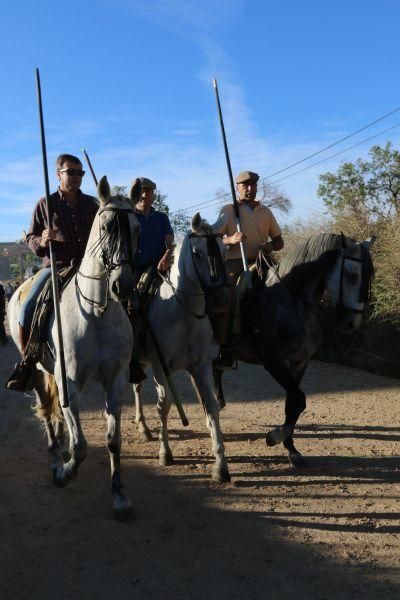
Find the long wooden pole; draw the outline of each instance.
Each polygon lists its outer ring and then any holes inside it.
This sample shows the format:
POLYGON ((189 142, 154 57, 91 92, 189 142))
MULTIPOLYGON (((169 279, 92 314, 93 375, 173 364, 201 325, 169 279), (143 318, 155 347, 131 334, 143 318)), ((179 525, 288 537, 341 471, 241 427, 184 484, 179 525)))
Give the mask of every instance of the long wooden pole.
MULTIPOLYGON (((215 92, 218 112, 224 148, 225 156, 228 172, 235 215, 236 227, 238 232, 242 233, 240 221, 239 206, 236 195, 229 153, 221 107, 217 83, 216 79, 213 79, 213 84, 215 92)), ((245 272, 248 285, 251 286, 251 280, 249 272, 247 258, 245 254, 244 245, 242 241, 240 243, 240 249, 243 266, 245 272)))
MULTIPOLYGON (((69 400, 65 364, 64 350, 61 319, 58 281, 57 276, 55 255, 53 249, 52 241, 50 239, 49 244, 49 253, 50 259, 53 296, 55 318, 58 342, 58 359, 60 363, 62 383, 63 407, 69 407, 69 400)), ((48 172, 46 146, 45 138, 41 91, 39 69, 36 67, 36 80, 37 94, 39 113, 40 129, 42 153, 45 189, 46 207, 48 228, 52 229, 52 207, 50 201, 50 193, 48 172)))

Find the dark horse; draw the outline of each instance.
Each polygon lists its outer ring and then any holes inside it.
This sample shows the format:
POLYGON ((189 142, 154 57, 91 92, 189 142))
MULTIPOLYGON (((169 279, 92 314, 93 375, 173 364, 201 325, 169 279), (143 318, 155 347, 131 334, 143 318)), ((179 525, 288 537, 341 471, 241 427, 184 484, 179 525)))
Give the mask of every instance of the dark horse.
MULTIPOLYGON (((310 359, 320 345, 322 337, 318 316, 320 302, 325 290, 329 293, 334 311, 334 317, 342 332, 350 333, 360 326, 370 290, 373 266, 370 254, 371 239, 358 244, 343 235, 321 234, 310 238, 296 247, 282 260, 277 271, 270 270, 265 285, 258 285, 247 291, 241 304, 242 324, 242 334, 234 345, 234 355, 241 361, 262 365, 286 391, 285 416, 284 424, 269 432, 266 437, 267 445, 272 446, 282 442, 288 451, 289 460, 293 466, 302 466, 305 462, 303 456, 295 447, 293 440, 294 429, 300 414, 306 409, 306 396, 299 386, 310 359)), ((224 406, 221 371, 214 371, 214 375, 220 407, 224 406)))

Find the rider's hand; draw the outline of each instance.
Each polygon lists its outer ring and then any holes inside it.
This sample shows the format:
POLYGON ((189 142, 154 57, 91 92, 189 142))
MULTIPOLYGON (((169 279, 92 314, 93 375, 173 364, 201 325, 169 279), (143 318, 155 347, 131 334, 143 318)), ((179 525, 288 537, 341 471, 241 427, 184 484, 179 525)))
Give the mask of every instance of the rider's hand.
POLYGON ((266 242, 261 246, 262 250, 267 251, 265 252, 271 253, 274 249, 273 242, 271 241, 267 242, 266 242))
POLYGON ((244 232, 236 232, 231 236, 229 236, 228 243, 230 245, 234 245, 244 241, 245 239, 245 235, 242 233, 244 232))
POLYGON ((44 229, 42 233, 40 244, 41 247, 48 247, 49 243, 50 240, 54 240, 56 235, 53 229, 44 229))
POLYGON ((162 273, 168 271, 172 264, 173 260, 173 256, 171 250, 167 250, 163 257, 160 260, 157 266, 158 271, 162 273))

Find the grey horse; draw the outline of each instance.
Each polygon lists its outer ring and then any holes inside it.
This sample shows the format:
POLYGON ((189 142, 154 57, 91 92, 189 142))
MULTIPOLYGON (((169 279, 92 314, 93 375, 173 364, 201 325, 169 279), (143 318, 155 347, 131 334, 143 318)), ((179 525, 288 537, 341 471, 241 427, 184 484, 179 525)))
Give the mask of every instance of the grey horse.
MULTIPOLYGON (((238 360, 263 366, 286 391, 285 420, 283 424, 268 433, 266 439, 267 445, 272 446, 282 442, 287 450, 290 463, 294 466, 304 466, 305 460, 293 443, 293 434, 297 420, 306 407, 306 396, 299 386, 309 361, 320 345, 322 336, 318 316, 320 302, 325 290, 329 293, 334 310, 335 321, 343 332, 350 333, 360 326, 369 295, 373 266, 369 250, 374 240, 357 243, 342 235, 320 234, 310 238, 293 249, 281 262, 278 269, 270 269, 265 285, 260 284, 247 291, 241 305, 242 333, 234 343, 233 350, 238 360)), ((214 370, 214 376, 220 407, 225 404, 222 386, 222 372, 214 370)))
MULTIPOLYGON (((60 407, 63 403, 59 354, 54 318, 50 322, 48 336, 50 351, 37 367, 34 382, 39 416, 43 417, 48 438, 48 447, 51 457, 54 483, 60 487, 65 486, 77 473, 79 465, 86 458, 87 446, 80 422, 79 401, 84 388, 89 381, 99 382, 105 390, 107 429, 107 443, 111 464, 111 478, 115 516, 120 519, 131 518, 133 514, 131 501, 123 495, 120 468, 121 435, 120 428, 122 402, 129 398, 128 368, 133 346, 133 335, 131 325, 121 302, 130 296, 134 284, 132 262, 136 249, 140 226, 134 214, 134 201, 138 194, 134 187, 130 198, 119 196, 112 197, 107 179, 103 176, 98 187, 100 203, 99 210, 94 220, 83 259, 75 278, 71 280, 62 294, 60 306, 64 345, 69 405, 60 412, 60 407), (65 463, 57 434, 57 426, 64 416, 69 432, 69 458, 65 463)), ((18 345, 17 324, 21 302, 18 290, 11 299, 8 315, 13 340, 18 345)))
MULTIPOLYGON (((176 250, 176 259, 169 277, 162 284, 157 295, 150 305, 148 320, 151 326, 155 330, 163 356, 170 371, 186 370, 190 373, 194 387, 204 409, 206 417, 206 424, 210 431, 215 462, 212 475, 214 479, 220 482, 228 482, 230 478, 219 421, 219 412, 214 389, 211 364, 218 352, 211 325, 207 315, 211 311, 218 311, 229 301, 225 283, 225 272, 223 260, 224 247, 220 235, 214 233, 213 228, 197 214, 193 218, 191 231, 186 235, 180 248, 176 250)), ((160 442, 159 459, 161 465, 173 464, 173 457, 168 438, 168 416, 171 405, 170 389, 151 340, 147 333, 145 342, 142 346, 140 359, 143 367, 152 365, 158 396, 157 407, 160 419, 160 442)), ((136 421, 141 432, 148 438, 150 433, 145 422, 141 400, 141 384, 134 386, 136 407, 136 421)))

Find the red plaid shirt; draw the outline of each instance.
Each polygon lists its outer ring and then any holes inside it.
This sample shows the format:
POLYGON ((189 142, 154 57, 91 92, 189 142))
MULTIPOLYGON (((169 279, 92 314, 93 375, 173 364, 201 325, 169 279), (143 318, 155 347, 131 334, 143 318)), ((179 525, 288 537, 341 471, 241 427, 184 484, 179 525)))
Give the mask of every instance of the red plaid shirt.
MULTIPOLYGON (((98 204, 95 198, 84 194, 80 191, 80 196, 75 206, 71 207, 64 198, 62 192, 59 188, 58 191, 50 195, 49 201, 53 215, 51 228, 56 232, 56 238, 52 243, 56 264, 60 266, 69 265, 72 259, 80 261, 83 257, 93 221, 98 209, 98 204)), ((41 237, 43 230, 48 228, 46 205, 46 198, 41 198, 35 206, 30 227, 26 237, 27 246, 38 256, 43 258, 43 267, 50 266, 49 249, 40 246, 41 237)))

